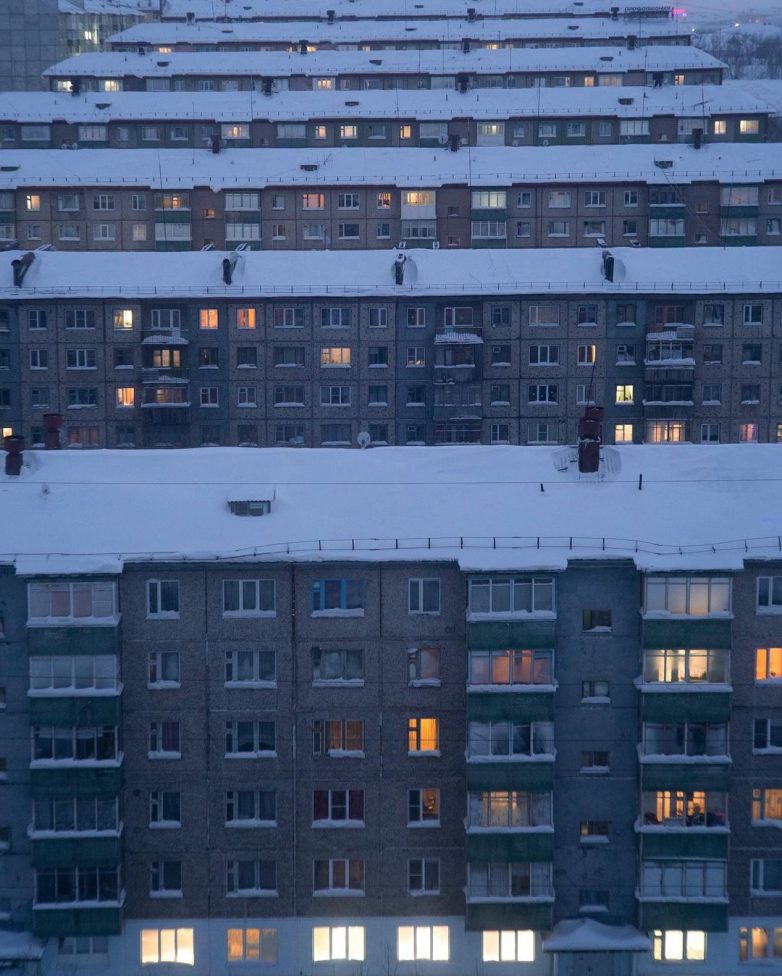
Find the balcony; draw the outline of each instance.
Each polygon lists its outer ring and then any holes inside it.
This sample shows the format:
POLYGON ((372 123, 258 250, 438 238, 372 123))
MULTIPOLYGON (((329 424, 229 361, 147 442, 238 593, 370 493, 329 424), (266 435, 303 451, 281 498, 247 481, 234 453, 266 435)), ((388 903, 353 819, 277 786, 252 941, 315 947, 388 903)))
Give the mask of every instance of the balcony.
POLYGON ((189 370, 185 368, 146 367, 142 369, 142 384, 186 384, 189 380, 189 370))
POLYGON ((149 325, 142 330, 142 345, 187 345, 189 342, 189 328, 178 325, 162 325, 149 325))

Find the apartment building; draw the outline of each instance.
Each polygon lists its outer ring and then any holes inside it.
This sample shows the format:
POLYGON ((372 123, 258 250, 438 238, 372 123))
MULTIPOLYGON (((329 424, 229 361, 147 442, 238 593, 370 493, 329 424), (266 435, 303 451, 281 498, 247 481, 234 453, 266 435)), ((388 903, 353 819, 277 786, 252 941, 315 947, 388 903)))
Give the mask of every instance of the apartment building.
POLYGON ((0 239, 6 244, 76 250, 187 250, 240 245, 266 250, 430 248, 546 248, 642 245, 659 248, 699 245, 776 245, 780 239, 780 182, 776 145, 716 147, 669 146, 663 152, 652 146, 613 147, 611 172, 573 147, 481 148, 469 152, 343 149, 339 151, 234 149, 229 153, 193 152, 186 157, 178 150, 19 151, 3 153, 0 168, 0 239))
POLYGON ((473 88, 602 87, 721 84, 725 64, 696 47, 663 46, 637 48, 599 47, 544 49, 393 51, 318 51, 314 53, 254 52, 213 52, 156 54, 112 52, 86 53, 54 64, 43 73, 52 91, 97 91, 109 93, 120 91, 207 91, 343 90, 347 91, 442 88, 463 91, 473 88))
POLYGON ((782 111, 782 82, 765 82, 761 98, 748 83, 738 81, 717 86, 647 89, 591 89, 482 90, 456 94, 440 90, 362 93, 359 99, 347 99, 338 92, 321 92, 316 100, 303 100, 296 92, 281 92, 260 100, 251 93, 204 93, 194 100, 181 93, 142 93, 84 94, 34 93, 0 95, 0 150, 16 149, 105 148, 211 148, 217 138, 222 148, 340 147, 351 148, 499 146, 651 144, 692 143, 697 129, 701 143, 778 142, 781 137, 778 119, 782 111))
POLYGON ((44 442, 44 414, 64 416, 63 443, 75 447, 194 447, 202 445, 357 446, 364 432, 373 444, 572 444, 584 409, 595 402, 606 409, 605 439, 608 443, 773 442, 782 440, 782 310, 776 257, 770 249, 731 250, 515 252, 358 252, 362 281, 338 252, 289 256, 254 252, 142 255, 36 253, 19 286, 7 285, 0 295, 0 416, 5 433, 22 433, 33 445, 44 442))
POLYGON ((41 973, 166 972, 176 963, 203 974, 257 967, 271 973, 343 970, 477 972, 656 974, 673 964, 734 976, 779 960, 781 785, 778 717, 782 560, 766 516, 777 500, 778 448, 606 448, 598 476, 585 476, 563 451, 470 449, 417 453, 415 467, 394 449, 348 454, 337 473, 328 452, 212 452, 128 454, 28 452, 19 475, 1 476, 7 527, 0 587, 4 628, 0 665, 2 748, 0 894, 6 919, 38 939, 41 973), (92 518, 74 534, 71 516, 87 494, 92 518), (677 522, 667 501, 672 478, 677 482, 677 522), (434 483, 451 497, 432 505, 434 483))

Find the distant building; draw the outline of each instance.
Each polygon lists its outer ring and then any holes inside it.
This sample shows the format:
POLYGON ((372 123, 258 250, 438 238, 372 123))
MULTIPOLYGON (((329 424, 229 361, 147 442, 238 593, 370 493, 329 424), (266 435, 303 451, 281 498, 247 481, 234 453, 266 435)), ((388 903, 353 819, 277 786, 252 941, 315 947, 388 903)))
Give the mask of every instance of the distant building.
POLYGON ((44 87, 42 72, 62 56, 58 24, 58 0, 4 0, 0 8, 0 90, 21 91, 40 90, 44 87))

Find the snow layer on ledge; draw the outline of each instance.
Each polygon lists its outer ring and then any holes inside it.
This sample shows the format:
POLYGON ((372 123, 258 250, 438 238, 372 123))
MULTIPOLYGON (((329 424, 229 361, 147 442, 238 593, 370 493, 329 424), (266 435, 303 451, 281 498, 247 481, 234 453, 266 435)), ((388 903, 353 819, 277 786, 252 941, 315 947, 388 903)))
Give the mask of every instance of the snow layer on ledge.
POLYGON ((616 951, 647 952, 651 951, 651 943, 648 938, 632 926, 613 926, 598 922, 592 919, 564 920, 555 926, 551 935, 544 939, 543 951, 554 952, 594 952, 616 951))
MULTIPOLYGON (((597 248, 535 249, 382 250, 358 251, 252 251, 239 254, 230 287, 223 283, 222 262, 229 252, 37 252, 20 288, 13 286, 10 263, 25 252, 5 251, 0 269, 0 299, 11 300, 60 296, 192 296, 221 295, 230 299, 287 296, 387 296, 400 299, 426 295, 476 295, 513 296, 551 294, 749 294, 782 292, 782 268, 777 247, 733 248, 611 248, 615 261, 613 282, 606 282, 602 272, 602 251, 597 248), (397 253, 405 253, 404 285, 395 284, 393 270, 397 253), (362 268, 358 281, 355 268, 362 268)), ((440 343, 460 341, 460 332, 436 337, 440 343)))
POLYGON ((603 481, 554 466, 560 449, 480 446, 354 450, 209 448, 172 451, 27 452, 21 477, 0 476, 0 509, 5 514, 1 561, 15 566, 20 574, 116 573, 125 562, 182 560, 367 561, 453 560, 468 571, 563 569, 571 559, 623 559, 649 570, 740 570, 745 559, 782 559, 782 519, 777 515, 782 469, 782 447, 775 445, 649 445, 614 448, 620 462, 603 481), (232 516, 226 500, 273 481, 277 493, 269 516, 232 516))
POLYGON ((44 945, 27 932, 17 932, 0 930, 0 961, 4 962, 33 961, 41 959, 44 951, 44 945))

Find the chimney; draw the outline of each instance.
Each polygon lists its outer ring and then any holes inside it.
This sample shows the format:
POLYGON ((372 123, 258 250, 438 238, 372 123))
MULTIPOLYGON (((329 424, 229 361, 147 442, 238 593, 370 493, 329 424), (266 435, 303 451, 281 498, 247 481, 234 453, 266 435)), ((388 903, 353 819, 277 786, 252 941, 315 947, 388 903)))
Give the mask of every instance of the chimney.
POLYGON ((195 18, 195 13, 192 11, 187 11, 186 14, 186 21, 188 24, 192 24, 194 22, 195 18))
POLYGON ((457 152, 459 148, 460 144, 460 139, 459 135, 454 133, 449 136, 449 148, 451 152, 457 152))
POLYGON ((52 413, 43 414, 44 432, 44 446, 46 450, 56 450, 60 449, 60 430, 63 420, 62 414, 52 413))
POLYGON ((583 418, 579 420, 578 429, 578 467, 579 473, 595 473, 599 470, 600 456, 600 447, 602 443, 602 432, 603 408, 598 406, 587 406, 583 418))
POLYGON ((81 93, 81 78, 73 78, 70 80, 71 86, 70 91, 72 96, 79 96, 81 93))
POLYGON ((211 152, 214 154, 220 154, 221 144, 220 136, 214 133, 211 137, 211 152))
POLYGON ((603 275, 606 281, 613 282, 614 278, 614 268, 615 260, 610 251, 604 250, 602 253, 602 265, 603 275))
POLYGON ((693 148, 696 150, 700 150, 702 147, 704 130, 701 128, 694 128, 692 133, 693 141, 693 148))
POLYGON ((476 19, 476 7, 467 7, 467 18, 468 22, 474 22, 476 19))
POLYGON ((273 92, 273 80, 270 78, 262 78, 261 81, 262 88, 262 92, 264 96, 271 96, 273 92))
POLYGON ((463 38, 461 43, 462 51, 465 54, 470 52, 471 46, 469 38, 463 38))
POLYGON ((637 36, 632 34, 627 36, 627 42, 628 50, 636 50, 637 36))
POLYGON ((34 253, 28 251, 20 258, 14 259, 11 263, 13 271, 13 283, 15 287, 21 287, 25 276, 35 258, 34 253))
POLYGON ((299 40, 299 52, 302 56, 307 54, 308 43, 307 40, 299 40))
POLYGON ((407 258, 402 254, 398 254, 393 266, 394 279, 396 285, 404 285, 404 266, 407 258))
POLYGON ((469 75, 461 73, 456 76, 457 90, 461 93, 467 93, 469 85, 469 75))
POLYGON ((223 282, 227 285, 231 285, 234 271, 238 258, 237 252, 233 252, 229 258, 224 258, 222 262, 222 274, 223 282))
POLYGON ((145 48, 144 46, 140 44, 137 48, 137 52, 139 56, 144 56, 146 52, 145 48))
POLYGON ((8 476, 19 476, 20 474, 23 462, 23 452, 25 445, 24 438, 20 435, 9 435, 4 438, 4 448, 6 452, 5 463, 5 474, 8 476))
POLYGON ((326 11, 327 19, 327 24, 333 24, 335 20, 335 9, 329 9, 326 11))
POLYGON ((620 7, 616 6, 613 6, 610 8, 611 18, 612 21, 617 21, 620 7))

